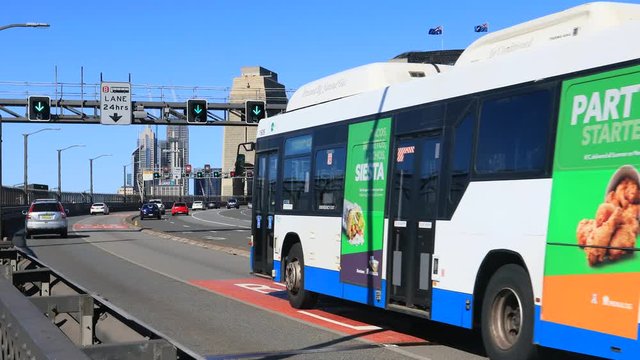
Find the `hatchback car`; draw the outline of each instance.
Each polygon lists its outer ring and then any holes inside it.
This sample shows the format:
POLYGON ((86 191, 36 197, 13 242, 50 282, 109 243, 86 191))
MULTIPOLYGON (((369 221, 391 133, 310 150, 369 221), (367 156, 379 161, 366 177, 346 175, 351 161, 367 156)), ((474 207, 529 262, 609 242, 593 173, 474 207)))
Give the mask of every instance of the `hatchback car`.
POLYGON ((94 215, 99 213, 104 215, 108 215, 109 214, 109 210, 108 206, 104 203, 93 203, 90 209, 90 215, 94 215))
POLYGON ((30 206, 28 210, 22 212, 25 216, 25 238, 28 239, 33 235, 38 234, 58 234, 65 239, 68 234, 68 210, 65 210, 61 203, 54 199, 40 199, 34 201, 30 206))
POLYGON ((232 198, 228 200, 227 205, 227 209, 229 209, 234 208, 239 209, 240 206, 238 200, 234 198, 232 198))
POLYGON ((198 210, 205 210, 205 207, 203 201, 194 201, 192 204, 192 209, 193 211, 198 210))
POLYGON ((147 203, 142 206, 140 210, 140 219, 151 218, 161 219, 161 212, 159 207, 154 203, 147 203))
POLYGON ((172 216, 183 214, 188 215, 189 213, 188 207, 187 207, 186 203, 182 202, 175 202, 172 207, 171 212, 172 216))
POLYGON ((206 206, 207 206, 208 209, 219 209, 220 207, 220 206, 219 202, 215 201, 209 201, 206 206))

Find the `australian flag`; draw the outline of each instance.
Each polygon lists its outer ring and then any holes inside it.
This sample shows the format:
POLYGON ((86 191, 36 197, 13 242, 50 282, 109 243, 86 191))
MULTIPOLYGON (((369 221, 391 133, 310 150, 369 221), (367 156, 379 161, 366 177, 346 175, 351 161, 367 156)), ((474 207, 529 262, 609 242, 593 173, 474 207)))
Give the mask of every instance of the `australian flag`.
POLYGON ((428 32, 429 35, 441 35, 443 33, 443 29, 442 26, 438 26, 434 28, 430 28, 428 32))
POLYGON ((486 23, 484 23, 480 25, 476 25, 474 28, 474 31, 477 32, 488 32, 488 24, 486 23))

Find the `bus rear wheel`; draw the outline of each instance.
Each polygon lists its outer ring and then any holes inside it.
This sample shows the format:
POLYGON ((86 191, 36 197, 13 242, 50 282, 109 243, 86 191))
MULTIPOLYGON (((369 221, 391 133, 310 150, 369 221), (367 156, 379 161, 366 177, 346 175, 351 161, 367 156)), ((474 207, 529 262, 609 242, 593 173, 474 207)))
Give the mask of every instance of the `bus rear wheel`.
POLYGON ((533 342, 534 309, 533 294, 528 274, 522 267, 514 264, 507 264, 498 269, 489 282, 484 297, 482 307, 482 338, 487 355, 492 359, 503 360, 520 359, 525 360, 537 358, 537 349, 533 342))
POLYGON ((285 274, 284 278, 288 293, 289 302, 293 308, 301 309, 310 308, 314 306, 317 300, 317 294, 305 289, 304 282, 304 261, 301 243, 296 243, 291 248, 285 260, 285 274))

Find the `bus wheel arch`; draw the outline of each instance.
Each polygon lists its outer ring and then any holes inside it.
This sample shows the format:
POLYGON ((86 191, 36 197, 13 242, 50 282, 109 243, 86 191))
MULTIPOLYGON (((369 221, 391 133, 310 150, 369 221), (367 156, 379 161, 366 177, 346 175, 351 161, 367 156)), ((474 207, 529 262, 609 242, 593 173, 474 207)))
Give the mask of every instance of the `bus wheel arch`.
POLYGON ((487 255, 478 274, 474 296, 474 320, 480 325, 483 343, 488 356, 493 359, 530 359, 536 356, 537 348, 533 341, 533 328, 535 320, 534 301, 533 292, 529 273, 521 257, 516 253, 509 251, 496 251, 487 255))
POLYGON ((528 272, 523 259, 518 253, 510 250, 491 250, 485 257, 478 271, 476 278, 474 287, 473 322, 473 328, 479 328, 481 321, 481 313, 482 301, 489 281, 498 269, 503 266, 509 264, 515 264, 521 266, 528 272))
POLYGON ((283 279, 286 286, 289 300, 291 306, 298 309, 310 308, 314 306, 317 300, 317 294, 313 292, 306 290, 304 283, 305 279, 304 268, 304 255, 301 243, 299 237, 295 234, 287 234, 284 241, 282 255, 283 253, 282 269, 283 279))

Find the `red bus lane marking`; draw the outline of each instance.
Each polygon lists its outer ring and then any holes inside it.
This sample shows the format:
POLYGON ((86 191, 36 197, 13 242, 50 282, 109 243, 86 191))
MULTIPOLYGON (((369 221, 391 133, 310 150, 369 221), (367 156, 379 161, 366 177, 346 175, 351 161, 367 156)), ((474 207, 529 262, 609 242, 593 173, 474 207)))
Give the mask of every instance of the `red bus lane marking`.
POLYGON ((233 298, 243 302, 273 311, 283 315, 349 335, 357 335, 362 334, 362 338, 375 343, 386 344, 415 343, 427 343, 425 339, 420 338, 364 323, 319 309, 307 310, 298 310, 291 307, 287 299, 286 289, 283 285, 267 279, 257 278, 248 278, 246 279, 214 280, 190 280, 191 284, 219 294, 233 298))

